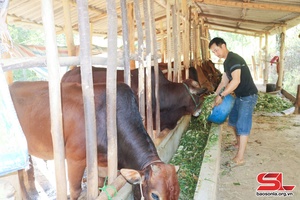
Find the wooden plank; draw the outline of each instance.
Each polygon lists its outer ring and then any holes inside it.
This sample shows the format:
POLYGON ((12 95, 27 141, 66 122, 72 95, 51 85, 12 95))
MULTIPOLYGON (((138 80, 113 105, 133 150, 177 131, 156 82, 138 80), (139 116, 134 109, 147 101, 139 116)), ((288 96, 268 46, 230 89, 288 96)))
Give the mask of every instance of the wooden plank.
POLYGON ((298 6, 291 6, 283 4, 262 3, 260 1, 259 3, 251 2, 234 1, 230 0, 194 0, 194 2, 202 4, 212 5, 219 6, 233 7, 240 8, 256 9, 267 10, 277 11, 290 12, 300 12, 300 7, 298 6))
POLYGON ((107 72, 106 79, 107 77, 106 91, 107 129, 107 134, 108 146, 107 150, 108 166, 108 184, 110 184, 116 179, 117 175, 118 166, 117 137, 116 109, 116 104, 117 100, 116 93, 117 93, 116 82, 117 58, 117 24, 118 24, 116 8, 116 0, 107 0, 108 25, 108 57, 107 64, 108 62, 107 72))
POLYGON ((53 151, 55 164, 56 186, 56 191, 57 199, 67 199, 67 185, 66 181, 65 160, 65 153, 63 133, 62 116, 61 98, 60 81, 60 73, 59 71, 60 67, 58 61, 58 51, 56 41, 56 35, 54 27, 54 21, 53 4, 52 0, 43 0, 41 4, 42 8, 42 14, 45 36, 45 41, 48 71, 49 87, 50 108, 51 126, 51 132, 53 144, 53 151))
MULTIPOLYGON (((37 67, 47 67, 47 61, 46 57, 30 57, 26 58, 23 58, 9 59, 10 62, 9 62, 3 66, 3 71, 7 71, 11 70, 22 69, 37 67)), ((60 66, 80 65, 80 61, 79 57, 73 56, 69 57, 59 57, 58 59, 60 66)), ((107 58, 95 56, 92 56, 91 59, 92 65, 106 65, 107 62, 107 58)))
POLYGON ((281 91, 282 95, 283 95, 292 102, 295 103, 296 103, 296 97, 291 94, 285 90, 283 88, 281 91))
POLYGON ((98 195, 98 182, 97 159, 97 144, 96 125, 95 112, 94 95, 92 74, 91 57, 91 53, 90 46, 91 48, 90 31, 90 27, 88 9, 88 1, 77 1, 78 19, 80 39, 80 64, 82 92, 84 105, 85 128, 86 142, 86 150, 87 172, 87 199, 95 199, 98 195))

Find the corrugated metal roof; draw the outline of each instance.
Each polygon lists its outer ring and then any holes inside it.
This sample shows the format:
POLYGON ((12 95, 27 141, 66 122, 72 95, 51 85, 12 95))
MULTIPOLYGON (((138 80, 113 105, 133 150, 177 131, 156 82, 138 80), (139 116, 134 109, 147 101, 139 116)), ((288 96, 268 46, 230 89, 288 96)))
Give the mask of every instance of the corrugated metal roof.
MULTIPOLYGON (((180 3, 185 2, 192 6, 192 13, 197 12, 203 21, 204 25, 211 29, 227 31, 251 35, 257 35, 265 33, 275 34, 278 29, 277 27, 284 26, 290 28, 296 25, 300 24, 300 0, 192 0, 176 0, 180 3)), ((41 0, 10 0, 8 12, 8 23, 28 27, 41 27, 42 23, 41 8, 41 0)), ((106 1, 94 0, 89 0, 89 12, 90 20, 93 25, 93 30, 95 34, 101 34, 105 35, 107 32, 107 24, 106 1)), ((166 31, 166 0, 154 0, 154 14, 156 21, 157 30, 159 30, 162 23, 164 31, 166 31)), ((56 29, 59 33, 63 31, 64 21, 63 4, 61 0, 53 0, 56 29)), ((72 26, 76 32, 78 29, 78 20, 77 9, 75 0, 70 0, 72 26)), ((118 18, 118 29, 121 33, 121 15, 120 0, 116 1, 118 18)), ((140 1, 142 19, 143 17, 142 1, 140 1)), ((134 2, 131 0, 126 2, 129 3, 134 2)))
POLYGON ((300 1, 298 0, 224 0, 195 0, 196 4, 199 8, 198 11, 206 26, 211 29, 223 30, 237 33, 253 35, 258 35, 264 33, 274 34, 278 30, 277 27, 284 26, 288 29, 297 25, 300 24, 300 1))

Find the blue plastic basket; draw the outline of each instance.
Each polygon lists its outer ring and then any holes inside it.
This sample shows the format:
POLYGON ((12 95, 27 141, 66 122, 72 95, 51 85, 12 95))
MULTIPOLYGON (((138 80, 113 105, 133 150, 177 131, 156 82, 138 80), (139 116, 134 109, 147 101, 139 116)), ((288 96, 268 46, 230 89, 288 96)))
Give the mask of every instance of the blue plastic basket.
POLYGON ((208 118, 207 120, 214 123, 219 124, 224 123, 229 114, 234 104, 235 99, 232 95, 228 95, 226 96, 225 96, 222 102, 222 103, 217 106, 216 106, 212 109, 212 113, 211 114, 208 118))

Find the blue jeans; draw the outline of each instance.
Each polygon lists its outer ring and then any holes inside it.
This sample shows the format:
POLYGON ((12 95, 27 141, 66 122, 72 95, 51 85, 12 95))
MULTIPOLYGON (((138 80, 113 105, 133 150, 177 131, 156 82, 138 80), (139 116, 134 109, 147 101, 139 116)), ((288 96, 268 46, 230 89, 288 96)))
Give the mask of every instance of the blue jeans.
POLYGON ((258 94, 248 96, 244 97, 236 97, 234 105, 229 115, 229 119, 228 124, 236 128, 237 135, 249 135, 252 127, 252 116, 254 109, 255 106, 257 102, 258 94))

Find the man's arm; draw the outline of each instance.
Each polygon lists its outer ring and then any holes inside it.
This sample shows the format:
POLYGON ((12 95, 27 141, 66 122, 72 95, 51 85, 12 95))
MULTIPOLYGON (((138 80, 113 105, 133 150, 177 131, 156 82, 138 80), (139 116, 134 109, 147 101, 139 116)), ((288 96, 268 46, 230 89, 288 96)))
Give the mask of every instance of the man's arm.
POLYGON ((219 94, 219 92, 220 92, 222 88, 226 87, 229 82, 229 80, 225 72, 224 72, 222 76, 222 78, 220 84, 219 83, 217 90, 216 88, 216 93, 219 94))
MULTIPOLYGON (((233 92, 238 86, 240 82, 241 69, 237 69, 233 71, 231 75, 232 77, 232 79, 229 83, 229 81, 225 73, 223 74, 222 79, 222 80, 216 91, 216 93, 219 94, 219 91, 225 86, 221 86, 221 82, 222 84, 224 77, 225 79, 224 74, 225 74, 227 80, 228 80, 229 84, 225 85, 226 86, 224 91, 221 94, 223 97, 233 92)), ((222 101, 222 97, 218 95, 217 95, 215 101, 215 106, 220 104, 222 101)), ((226 82, 224 79, 224 83, 226 82)))

